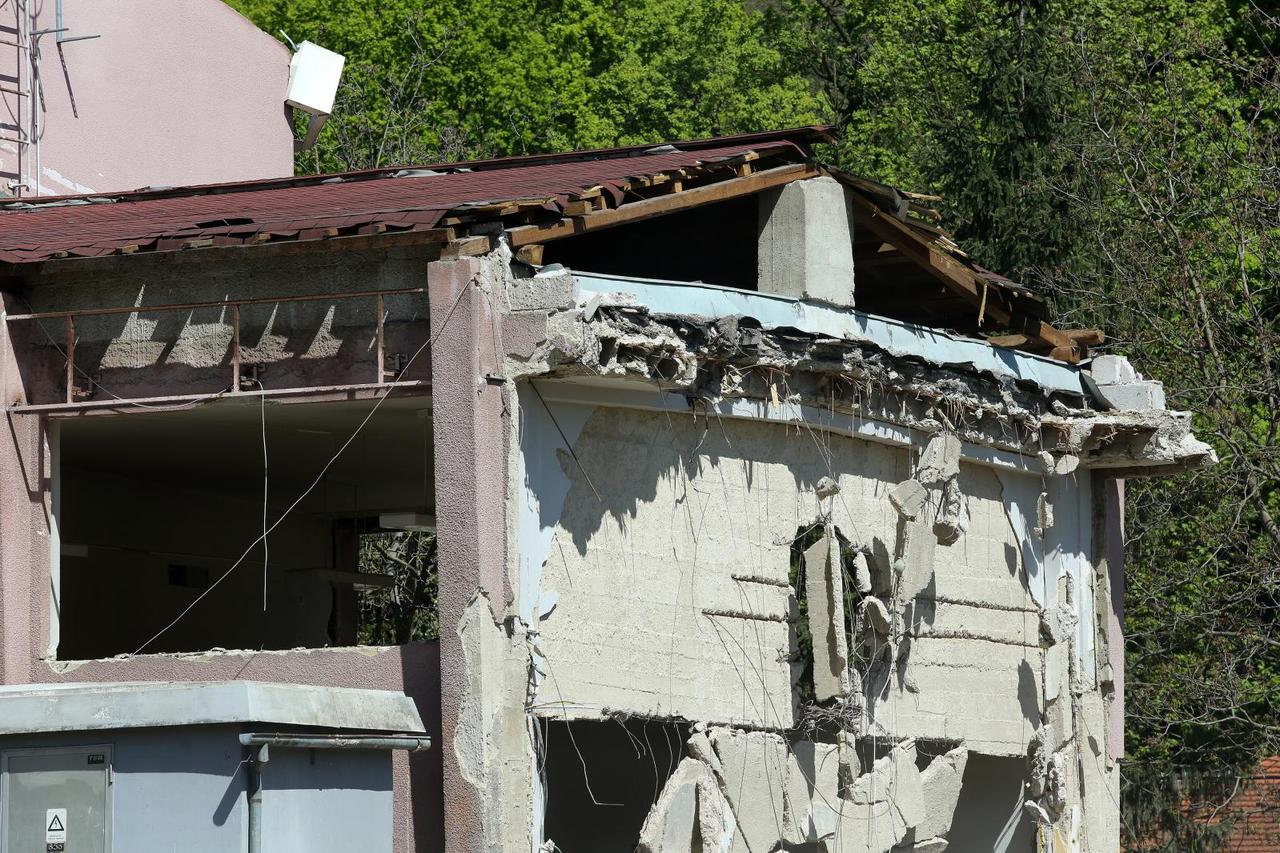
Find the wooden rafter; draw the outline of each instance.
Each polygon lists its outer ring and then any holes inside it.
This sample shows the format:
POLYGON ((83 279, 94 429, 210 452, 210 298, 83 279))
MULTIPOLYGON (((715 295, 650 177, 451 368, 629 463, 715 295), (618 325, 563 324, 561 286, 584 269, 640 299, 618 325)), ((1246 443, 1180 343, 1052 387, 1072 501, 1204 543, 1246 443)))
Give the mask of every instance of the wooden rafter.
POLYGON ((794 181, 819 176, 821 171, 809 164, 790 164, 714 183, 624 204, 616 208, 598 210, 578 216, 566 217, 551 223, 515 227, 506 231, 512 247, 543 243, 592 231, 640 221, 665 214, 749 195, 794 181))
POLYGON ((849 194, 858 220, 881 240, 890 244, 947 289, 957 294, 975 307, 981 317, 1002 328, 1007 328, 1025 337, 1028 344, 1049 351, 1054 358, 1076 363, 1080 357, 1079 342, 1066 333, 1035 317, 1016 308, 998 286, 983 279, 967 266, 931 245, 907 223, 883 210, 856 190, 849 194))

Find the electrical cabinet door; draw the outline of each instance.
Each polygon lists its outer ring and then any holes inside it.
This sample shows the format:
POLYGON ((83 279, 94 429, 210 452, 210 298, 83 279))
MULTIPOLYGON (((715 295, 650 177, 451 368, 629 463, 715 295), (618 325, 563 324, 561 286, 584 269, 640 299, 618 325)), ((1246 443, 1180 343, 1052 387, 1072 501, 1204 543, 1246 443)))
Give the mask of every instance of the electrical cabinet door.
POLYGON ((0 853, 109 853, 111 814, 111 748, 107 746, 8 750, 0 755, 0 853))

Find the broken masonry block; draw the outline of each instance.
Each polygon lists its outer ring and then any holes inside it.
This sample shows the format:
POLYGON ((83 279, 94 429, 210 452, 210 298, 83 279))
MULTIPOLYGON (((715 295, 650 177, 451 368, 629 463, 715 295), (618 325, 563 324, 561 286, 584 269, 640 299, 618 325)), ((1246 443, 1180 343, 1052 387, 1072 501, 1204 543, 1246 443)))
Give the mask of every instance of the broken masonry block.
POLYGON ((870 569, 866 553, 857 550, 852 558, 855 582, 859 593, 865 595, 870 593, 872 589, 872 585, 870 569))
POLYGON ((1045 474, 1050 474, 1054 473, 1056 462, 1054 456, 1048 451, 1042 451, 1037 455, 1045 474))
POLYGON ((1041 492, 1038 497, 1037 502, 1037 520, 1034 530, 1037 537, 1043 539, 1046 531, 1052 527, 1054 522, 1054 517, 1053 508, 1047 492, 1041 492))
POLYGON ((870 772, 859 777, 850 788, 847 802, 853 805, 852 812, 865 811, 867 807, 883 802, 888 804, 895 837, 880 849, 886 849, 901 841, 907 832, 925 819, 925 801, 920 772, 917 763, 917 749, 914 739, 907 739, 895 745, 887 755, 875 761, 870 772))
POLYGON ((840 485, 831 477, 824 476, 817 481, 816 488, 816 494, 819 499, 824 499, 833 497, 840 492, 840 485))
POLYGON ((927 489, 917 481, 913 479, 900 482, 889 490, 889 500, 901 516, 909 520, 915 519, 923 509, 927 498, 927 489))
POLYGON ((712 727, 708 732, 710 741, 723 767, 724 793, 738 825, 733 844, 733 851, 772 851, 778 846, 784 819, 783 796, 779 796, 778 789, 786 777, 788 766, 788 745, 781 736, 766 732, 743 732, 721 727, 712 727))
POLYGON ((923 485, 934 485, 946 482, 958 476, 961 451, 961 443, 959 437, 951 432, 941 432, 931 437, 922 452, 915 479, 923 485))
POLYGON ((838 760, 837 795, 842 798, 846 798, 850 789, 862 772, 861 760, 858 751, 856 734, 841 728, 837 733, 838 760))
POLYGON ((1054 467, 1054 473, 1060 476, 1065 476, 1071 474, 1078 468, 1080 461, 1076 455, 1066 454, 1058 457, 1054 467))
POLYGON ((813 648, 813 679, 816 701, 825 701, 834 697, 846 695, 848 690, 848 642, 845 630, 843 583, 843 573, 837 565, 838 546, 833 529, 829 528, 826 534, 804 552, 805 586, 808 608, 808 619, 813 648))
POLYGON ((1040 612, 1040 633, 1048 645, 1053 646, 1064 642, 1074 634, 1079 618, 1073 607, 1062 600, 1040 612))

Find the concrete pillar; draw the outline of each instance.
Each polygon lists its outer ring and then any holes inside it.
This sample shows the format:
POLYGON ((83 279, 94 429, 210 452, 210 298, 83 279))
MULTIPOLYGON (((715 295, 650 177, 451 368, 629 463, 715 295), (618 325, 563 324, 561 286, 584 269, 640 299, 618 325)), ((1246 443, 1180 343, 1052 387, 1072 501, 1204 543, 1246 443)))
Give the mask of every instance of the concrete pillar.
MULTIPOLYGON (((39 415, 20 415, 6 412, 0 446, 0 684, 30 683, 38 661, 48 651, 51 599, 50 544, 51 505, 50 498, 51 476, 48 437, 45 423, 39 415)), ((18 360, 26 347, 23 333, 14 334, 0 315, 0 407, 25 401, 23 379, 18 360)), ((14 310, 9 297, 5 296, 0 313, 14 310)))
POLYGON ((853 213, 847 190, 831 177, 819 177, 789 184, 760 194, 758 242, 759 292, 813 300, 849 307, 854 304, 853 213))
POLYGON ((446 849, 450 853, 483 850, 490 805, 477 786, 486 781, 474 778, 475 768, 464 769, 459 762, 458 721, 474 716, 472 686, 479 674, 468 671, 468 661, 460 631, 469 616, 467 607, 478 591, 484 594, 492 611, 486 618, 499 620, 511 596, 506 576, 506 451, 510 417, 503 385, 487 380, 501 371, 496 349, 501 318, 490 294, 484 292, 483 260, 468 258, 429 263, 427 274, 433 344, 431 348, 435 479, 438 541, 442 744, 446 849))

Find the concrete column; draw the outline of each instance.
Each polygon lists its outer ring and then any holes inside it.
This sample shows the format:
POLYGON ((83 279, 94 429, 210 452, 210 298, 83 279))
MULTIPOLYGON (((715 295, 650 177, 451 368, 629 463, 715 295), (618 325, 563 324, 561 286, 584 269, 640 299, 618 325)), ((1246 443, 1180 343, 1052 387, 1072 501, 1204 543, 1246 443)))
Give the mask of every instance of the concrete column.
POLYGON ((483 851, 488 806, 477 785, 485 784, 461 767, 456 741, 458 721, 475 713, 468 707, 470 686, 478 674, 469 672, 461 633, 468 606, 478 591, 486 596, 497 622, 511 597, 506 575, 506 527, 505 523, 507 446, 510 418, 496 350, 500 332, 500 313, 484 288, 484 260, 468 258, 429 263, 427 274, 433 343, 431 351, 436 505, 438 533, 442 744, 446 846, 448 853, 483 851))
MULTIPOLYGON (((51 576, 50 572, 51 476, 46 425, 37 415, 17 415, 5 412, 0 444, 0 684, 29 683, 49 640, 51 576)), ((18 359, 22 352, 22 334, 14 335, 0 316, 0 385, 3 395, 0 407, 24 401, 23 381, 18 359)), ((0 312, 9 311, 7 296, 0 312)))
POLYGON ((820 177, 788 184, 760 194, 758 245, 759 292, 821 301, 840 306, 852 306, 854 302, 854 268, 852 247, 853 213, 847 190, 831 177, 820 177))

